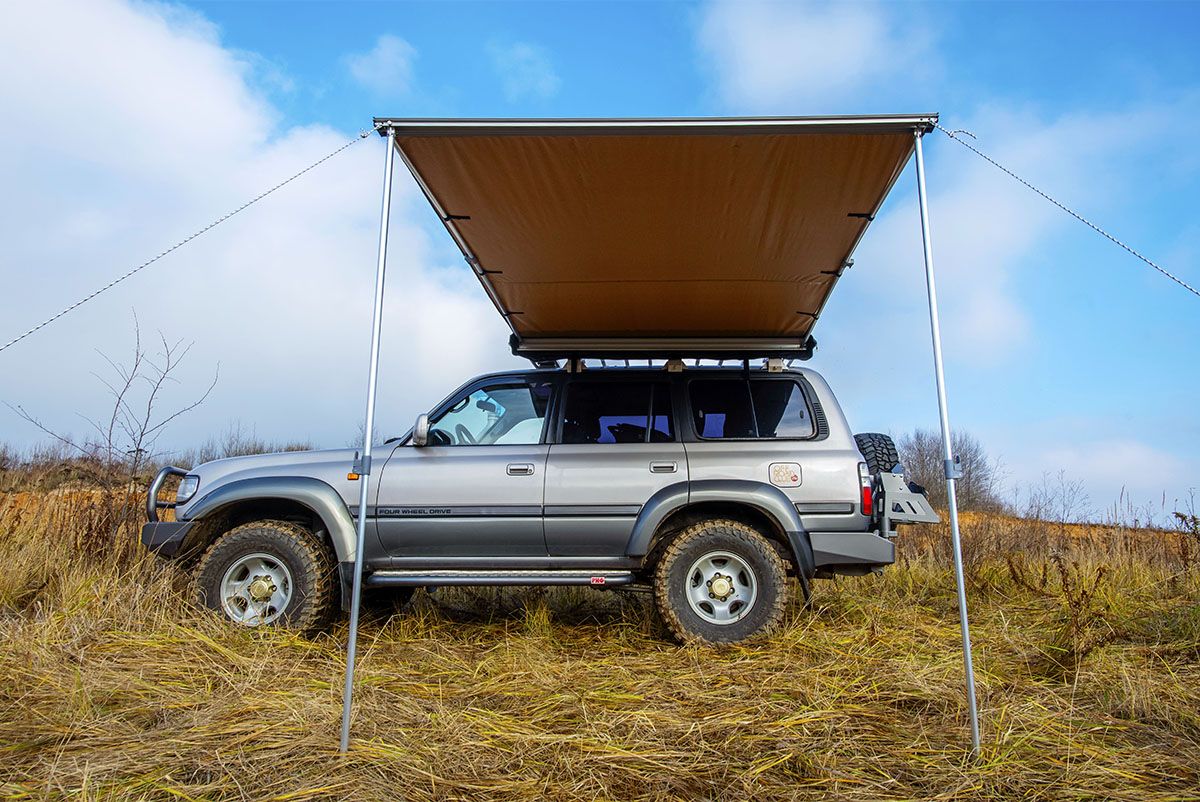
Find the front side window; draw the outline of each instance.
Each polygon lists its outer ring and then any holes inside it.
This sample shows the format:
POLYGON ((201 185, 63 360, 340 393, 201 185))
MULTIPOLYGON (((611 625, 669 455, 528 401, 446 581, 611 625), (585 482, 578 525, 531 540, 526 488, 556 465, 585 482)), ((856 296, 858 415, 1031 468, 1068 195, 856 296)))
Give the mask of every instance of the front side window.
POLYGON ((578 381, 568 385, 564 411, 561 437, 563 444, 595 444, 669 442, 675 440, 671 421, 669 388, 666 384, 646 382, 578 381))
POLYGON ((458 400, 435 420, 431 421, 429 443, 436 446, 467 445, 530 445, 540 443, 545 418, 551 395, 551 384, 544 383, 507 382, 478 388, 458 400))
POLYGON ((696 434, 705 439, 745 439, 810 438, 815 432, 812 416, 802 388, 795 380, 779 379, 746 380, 730 378, 692 381, 689 385, 689 395, 696 434))

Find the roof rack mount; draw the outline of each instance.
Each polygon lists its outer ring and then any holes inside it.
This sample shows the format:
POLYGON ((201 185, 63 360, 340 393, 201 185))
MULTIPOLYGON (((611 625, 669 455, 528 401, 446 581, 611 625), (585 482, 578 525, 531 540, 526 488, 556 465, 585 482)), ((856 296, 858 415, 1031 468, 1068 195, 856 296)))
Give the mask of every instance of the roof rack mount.
POLYGON ((802 338, 718 337, 579 338, 559 337, 522 338, 512 334, 509 343, 513 354, 530 360, 536 365, 545 365, 559 359, 593 358, 598 359, 681 359, 688 358, 711 359, 744 359, 773 358, 807 360, 811 358, 816 348, 816 340, 810 335, 802 338))

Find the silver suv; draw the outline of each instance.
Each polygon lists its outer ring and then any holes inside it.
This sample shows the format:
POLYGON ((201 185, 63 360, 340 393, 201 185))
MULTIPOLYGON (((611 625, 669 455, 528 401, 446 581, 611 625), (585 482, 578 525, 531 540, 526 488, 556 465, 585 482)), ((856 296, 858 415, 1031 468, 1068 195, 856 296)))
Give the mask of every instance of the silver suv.
POLYGON ((667 626, 682 641, 735 642, 770 631, 780 623, 795 583, 807 599, 811 578, 866 573, 894 562, 895 524, 936 519, 920 488, 905 482, 891 438, 876 434, 853 435, 831 390, 818 373, 770 362, 760 367, 692 367, 673 359, 661 367, 585 368, 575 360, 565 369, 538 369, 485 375, 463 385, 375 457, 373 504, 360 512, 356 452, 344 449, 220 459, 189 470, 166 467, 151 484, 142 542, 161 555, 192 564, 201 601, 241 625, 280 624, 304 630, 318 629, 348 605, 356 548, 355 515, 367 515, 364 587, 404 589, 458 585, 581 585, 650 591, 667 626), (158 501, 160 489, 171 475, 181 476, 175 502, 158 501), (175 507, 175 522, 158 521, 161 507, 175 507))

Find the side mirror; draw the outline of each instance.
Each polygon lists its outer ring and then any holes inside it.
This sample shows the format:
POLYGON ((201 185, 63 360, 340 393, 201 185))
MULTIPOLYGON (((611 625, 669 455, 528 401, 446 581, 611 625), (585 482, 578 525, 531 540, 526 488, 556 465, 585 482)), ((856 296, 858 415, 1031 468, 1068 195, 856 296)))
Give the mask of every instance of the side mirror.
POLYGON ((417 418, 413 430, 411 438, 411 444, 416 447, 423 447, 428 444, 429 432, 430 427, 428 414, 420 414, 417 418))

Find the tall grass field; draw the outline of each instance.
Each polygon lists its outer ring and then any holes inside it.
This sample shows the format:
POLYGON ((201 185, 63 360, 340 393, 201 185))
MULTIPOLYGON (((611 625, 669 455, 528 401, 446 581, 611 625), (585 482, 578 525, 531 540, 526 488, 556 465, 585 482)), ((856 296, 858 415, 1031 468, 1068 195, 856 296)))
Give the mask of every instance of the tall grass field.
POLYGON ((352 750, 337 754, 347 623, 309 640, 284 631, 236 629, 193 605, 187 575, 141 552, 133 519, 116 526, 93 492, 61 488, 0 493, 0 796, 12 799, 748 800, 771 799, 1200 799, 1200 542, 1187 532, 1051 524, 994 514, 965 516, 963 529, 983 739, 980 757, 971 758, 954 582, 945 525, 905 530, 898 544, 900 561, 881 575, 816 581, 811 607, 794 604, 782 631, 766 641, 726 648, 681 647, 665 639, 646 596, 590 590, 423 591, 402 611, 383 596, 369 599, 362 626, 352 750))

